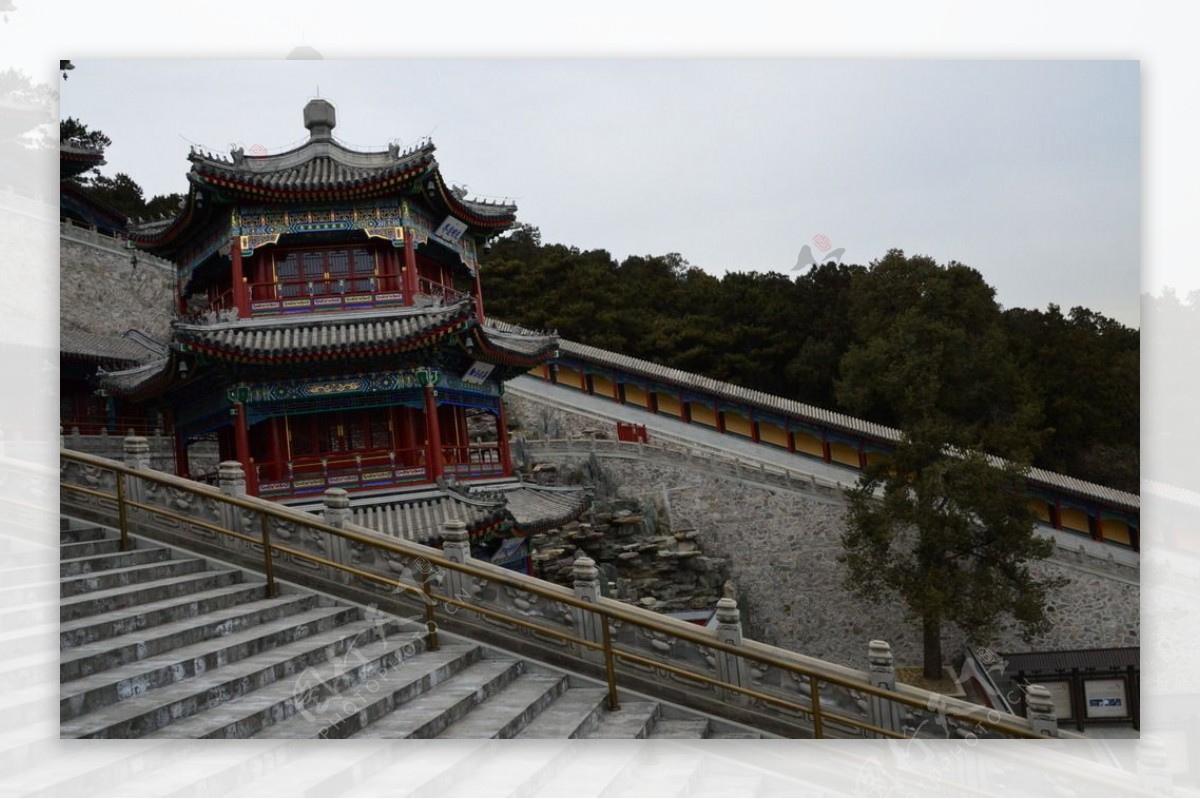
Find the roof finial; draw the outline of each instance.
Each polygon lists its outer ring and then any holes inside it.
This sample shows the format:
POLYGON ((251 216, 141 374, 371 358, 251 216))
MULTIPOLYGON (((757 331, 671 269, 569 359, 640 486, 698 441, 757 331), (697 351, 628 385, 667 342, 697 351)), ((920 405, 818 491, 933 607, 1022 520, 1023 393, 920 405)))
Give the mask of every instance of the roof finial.
POLYGON ((334 106, 326 100, 320 99, 313 99, 304 107, 304 126, 310 130, 310 140, 322 140, 327 141, 332 139, 332 130, 336 124, 336 116, 334 106))

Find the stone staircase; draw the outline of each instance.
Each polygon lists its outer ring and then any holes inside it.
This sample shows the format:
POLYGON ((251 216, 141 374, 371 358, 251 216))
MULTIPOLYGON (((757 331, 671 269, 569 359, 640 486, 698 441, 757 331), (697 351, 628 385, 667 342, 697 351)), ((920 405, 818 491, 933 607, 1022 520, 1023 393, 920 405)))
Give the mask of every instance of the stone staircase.
POLYGON ((134 537, 132 549, 121 553, 115 531, 65 519, 60 526, 60 736, 64 738, 483 738, 760 738, 755 731, 622 691, 620 710, 608 711, 604 685, 442 632, 439 649, 432 651, 423 626, 280 582, 280 596, 267 599, 265 582, 248 573, 134 537))

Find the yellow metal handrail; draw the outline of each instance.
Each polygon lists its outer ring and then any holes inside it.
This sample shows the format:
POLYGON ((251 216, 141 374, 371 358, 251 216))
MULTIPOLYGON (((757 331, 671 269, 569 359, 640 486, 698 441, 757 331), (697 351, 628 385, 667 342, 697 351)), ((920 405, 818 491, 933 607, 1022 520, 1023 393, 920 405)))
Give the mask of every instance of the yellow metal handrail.
MULTIPOLYGON (((110 471, 115 475, 116 490, 112 493, 61 481, 61 489, 116 501, 123 549, 127 546, 129 524, 125 508, 131 507, 263 546, 268 596, 275 591, 273 551, 289 555, 422 597, 431 649, 437 649, 435 607, 439 604, 457 607, 533 631, 550 638, 603 652, 610 708, 617 708, 617 659, 643 665, 801 713, 811 713, 814 737, 823 737, 825 721, 833 721, 861 731, 900 739, 906 735, 821 708, 819 684, 823 682, 925 711, 929 709, 923 698, 878 687, 864 680, 857 680, 808 668, 772 653, 768 648, 729 644, 694 630, 689 625, 616 602, 594 603, 580 600, 564 588, 487 564, 482 566, 448 560, 427 547, 400 539, 385 538, 331 525, 317 516, 253 497, 228 496, 206 485, 150 470, 136 469, 104 458, 63 449, 60 453, 63 459, 110 471), (428 578, 433 568, 425 569, 420 587, 270 541, 268 518, 297 523, 339 538, 426 562, 430 565, 512 588, 601 616, 602 640, 600 644, 520 617, 433 592, 428 578), (616 620, 805 678, 810 686, 810 706, 663 662, 652 660, 613 645, 609 625, 616 620), (127 498, 122 477, 133 477, 178 488, 260 515, 261 541, 213 523, 127 498)), ((989 717, 998 713, 987 708, 965 709, 948 706, 938 708, 939 715, 1017 738, 1041 738, 1031 729, 989 717)))

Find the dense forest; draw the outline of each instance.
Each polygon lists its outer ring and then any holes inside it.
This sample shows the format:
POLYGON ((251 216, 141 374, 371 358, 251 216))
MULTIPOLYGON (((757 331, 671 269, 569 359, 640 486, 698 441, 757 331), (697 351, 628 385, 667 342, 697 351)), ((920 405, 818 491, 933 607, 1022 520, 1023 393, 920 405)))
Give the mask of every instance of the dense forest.
POLYGON ((868 265, 825 263, 797 277, 774 273, 728 273, 719 279, 689 264, 680 255, 632 256, 618 263, 608 252, 542 243, 537 228, 522 225, 485 252, 481 273, 490 315, 530 327, 556 330, 566 338, 823 407, 859 415, 884 424, 897 424, 900 411, 883 400, 863 413, 863 395, 841 381, 846 356, 869 349, 876 320, 914 308, 889 286, 895 275, 916 270, 946 277, 918 287, 921 313, 995 317, 1001 335, 999 344, 1019 367, 993 395, 1000 406, 1003 393, 1034 397, 1034 465, 1137 493, 1139 464, 1139 331, 1085 308, 1001 309, 980 273, 961 264, 934 265, 930 259, 894 250, 868 265))

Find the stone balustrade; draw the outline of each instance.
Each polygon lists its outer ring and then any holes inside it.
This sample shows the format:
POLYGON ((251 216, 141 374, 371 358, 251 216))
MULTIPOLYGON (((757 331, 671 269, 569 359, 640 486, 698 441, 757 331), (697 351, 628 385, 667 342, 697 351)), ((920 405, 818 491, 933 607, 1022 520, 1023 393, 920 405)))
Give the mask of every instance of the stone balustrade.
POLYGON ((117 523, 116 484, 123 479, 124 496, 137 503, 126 510, 129 531, 172 543, 255 570, 263 568, 265 534, 271 540, 275 573, 285 579, 412 618, 436 619, 437 626, 553 664, 601 676, 603 655, 580 641, 598 644, 608 635, 617 654, 618 686, 647 693, 788 737, 804 737, 813 730, 812 690, 818 691, 825 736, 862 737, 868 733, 846 721, 881 725, 898 733, 938 737, 994 737, 987 720, 1030 731, 1028 721, 904 685, 894 688, 911 703, 895 701, 900 711, 883 717, 869 702, 877 674, 819 660, 743 638, 736 602, 728 598, 717 605, 717 629, 706 629, 600 596, 595 565, 584 558, 575 561, 573 589, 556 585, 472 559, 462 526, 447 522, 443 551, 396 539, 349 523, 347 497, 336 489, 326 492, 323 515, 309 514, 246 495, 240 464, 222 462, 218 489, 147 469, 146 440, 131 436, 126 443, 127 474, 113 462, 63 450, 61 469, 63 513, 109 526, 117 523), (958 721, 946 712, 970 715, 958 721), (74 485, 97 493, 70 490, 74 485))

